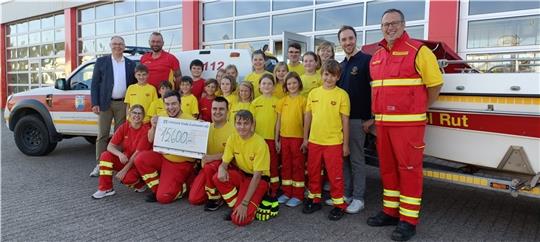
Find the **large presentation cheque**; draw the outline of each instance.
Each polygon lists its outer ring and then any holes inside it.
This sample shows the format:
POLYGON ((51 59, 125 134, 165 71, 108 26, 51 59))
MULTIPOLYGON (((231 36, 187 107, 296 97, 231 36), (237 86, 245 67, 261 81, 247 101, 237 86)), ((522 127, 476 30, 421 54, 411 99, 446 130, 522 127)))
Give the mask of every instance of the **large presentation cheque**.
POLYGON ((165 117, 159 117, 154 140, 153 150, 157 152, 163 152, 169 154, 177 155, 200 159, 207 152, 207 145, 210 123, 201 121, 180 119, 165 117))

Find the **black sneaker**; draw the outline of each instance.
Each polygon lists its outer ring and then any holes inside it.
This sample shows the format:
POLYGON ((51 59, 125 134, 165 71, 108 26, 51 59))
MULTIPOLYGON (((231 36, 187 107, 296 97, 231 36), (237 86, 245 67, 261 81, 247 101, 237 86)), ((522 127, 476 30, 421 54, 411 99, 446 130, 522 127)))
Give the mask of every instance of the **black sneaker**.
POLYGON ((150 203, 157 202, 157 199, 155 194, 153 193, 150 194, 146 197, 145 201, 150 203))
POLYGON ((215 211, 219 209, 223 204, 223 200, 219 199, 221 200, 208 200, 205 205, 204 210, 205 211, 215 211))
POLYGON ((230 221, 232 220, 232 216, 233 210, 229 211, 224 217, 225 222, 226 221, 230 221))
POLYGON ((399 221, 396 228, 392 233, 391 235, 391 239, 395 241, 407 241, 412 238, 415 234, 415 225, 413 225, 407 222, 403 221, 399 221))
POLYGON ((385 226, 393 226, 398 224, 399 220, 399 218, 390 216, 381 211, 375 216, 371 217, 368 218, 367 223, 370 226, 376 227, 385 226))
POLYGON ((302 211, 305 214, 310 214, 316 211, 321 209, 322 207, 320 203, 314 203, 312 199, 307 199, 304 205, 304 207, 302 211))
POLYGON ((328 216, 329 220, 335 221, 339 220, 344 216, 345 212, 343 209, 336 207, 334 207, 330 212, 328 216))

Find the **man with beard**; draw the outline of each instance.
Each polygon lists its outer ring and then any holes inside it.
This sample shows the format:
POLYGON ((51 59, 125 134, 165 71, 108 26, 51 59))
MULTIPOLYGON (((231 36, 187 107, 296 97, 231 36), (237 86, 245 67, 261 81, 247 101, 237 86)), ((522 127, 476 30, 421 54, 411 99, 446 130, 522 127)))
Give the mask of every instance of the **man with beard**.
MULTIPOLYGON (((184 195, 187 190, 187 185, 188 181, 194 178, 194 165, 195 159, 181 156, 151 151, 146 151, 138 155, 135 161, 135 165, 139 173, 147 185, 153 192, 146 200, 148 202, 170 203, 184 195)), ((180 118, 182 113, 180 106, 181 99, 179 93, 175 91, 168 91, 163 98, 166 110, 166 116, 172 118, 180 118)), ((151 127, 148 133, 148 140, 151 144, 154 140, 158 116, 153 116, 151 122, 151 127)))
POLYGON ((342 72, 338 86, 345 90, 349 95, 351 105, 350 116, 350 126, 349 143, 350 155, 348 159, 345 159, 344 165, 345 193, 346 199, 349 204, 346 210, 347 213, 357 213, 364 208, 364 200, 366 173, 364 147, 365 136, 373 122, 371 111, 371 93, 369 67, 370 56, 359 51, 356 46, 357 38, 354 28, 350 26, 343 26, 338 32, 338 38, 341 46, 345 52, 346 56, 341 63, 342 72))
POLYGON ((173 55, 163 50, 164 41, 161 33, 157 32, 153 32, 150 36, 149 40, 149 44, 152 50, 152 52, 147 53, 142 56, 140 60, 141 64, 143 64, 147 66, 149 70, 148 83, 154 86, 158 91, 160 82, 164 80, 169 80, 175 89, 175 83, 179 83, 182 75, 179 62, 177 58, 173 55))

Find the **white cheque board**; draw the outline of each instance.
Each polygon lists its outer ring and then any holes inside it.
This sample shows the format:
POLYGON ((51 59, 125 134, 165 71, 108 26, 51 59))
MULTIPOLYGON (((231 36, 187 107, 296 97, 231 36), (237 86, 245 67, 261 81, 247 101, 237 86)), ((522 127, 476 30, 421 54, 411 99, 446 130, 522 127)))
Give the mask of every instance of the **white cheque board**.
POLYGON ((153 150, 158 152, 200 159, 207 152, 207 145, 210 123, 194 120, 189 120, 165 117, 159 117, 154 138, 153 150))

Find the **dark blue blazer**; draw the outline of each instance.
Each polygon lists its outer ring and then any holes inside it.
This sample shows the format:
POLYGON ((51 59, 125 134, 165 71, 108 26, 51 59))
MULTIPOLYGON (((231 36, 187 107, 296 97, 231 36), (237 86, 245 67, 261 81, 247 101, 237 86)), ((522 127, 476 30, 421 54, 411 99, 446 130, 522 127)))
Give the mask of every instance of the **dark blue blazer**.
MULTIPOLYGON (((91 92, 91 98, 92 106, 98 105, 101 111, 105 111, 109 109, 111 102, 114 79, 112 61, 111 55, 107 55, 97 59, 95 64, 92 77, 91 92)), ((136 80, 134 74, 135 65, 136 63, 128 58, 124 57, 126 72, 126 88, 131 84, 136 83, 136 80)))

